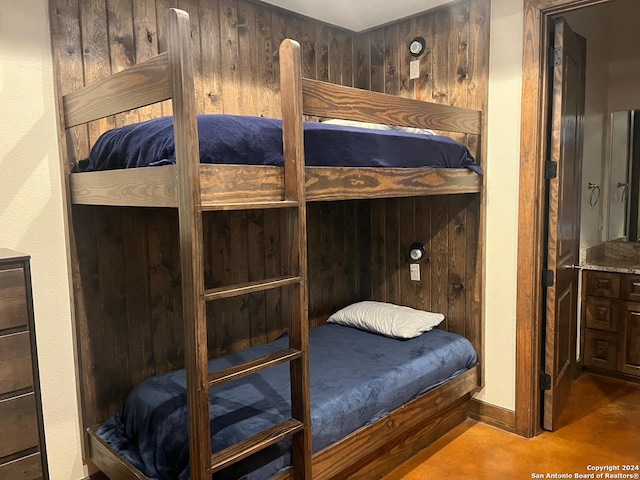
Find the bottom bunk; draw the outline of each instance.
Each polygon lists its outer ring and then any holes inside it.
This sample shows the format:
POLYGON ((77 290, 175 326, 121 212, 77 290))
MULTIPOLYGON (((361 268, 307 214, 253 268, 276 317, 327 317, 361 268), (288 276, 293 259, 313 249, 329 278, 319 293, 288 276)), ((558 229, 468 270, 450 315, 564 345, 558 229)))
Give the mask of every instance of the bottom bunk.
MULTIPOLYGON (((437 329, 408 340, 401 340, 338 325, 326 325, 310 330, 312 422, 314 461, 314 478, 333 478, 357 467, 364 458, 408 434, 448 408, 456 405, 478 386, 477 356, 467 338, 437 329)), ((189 478, 185 372, 181 370, 148 379, 133 390, 120 413, 110 419, 101 427, 90 431, 92 461, 112 479, 189 478)), ((218 451, 290 417, 290 403, 288 366, 280 366, 210 390, 212 449, 218 451)), ((268 448, 216 474, 216 478, 259 480, 273 477, 286 478, 290 460, 286 441, 268 448)), ((288 341, 285 335, 273 342, 210 361, 209 370, 213 371, 282 349, 288 341)))

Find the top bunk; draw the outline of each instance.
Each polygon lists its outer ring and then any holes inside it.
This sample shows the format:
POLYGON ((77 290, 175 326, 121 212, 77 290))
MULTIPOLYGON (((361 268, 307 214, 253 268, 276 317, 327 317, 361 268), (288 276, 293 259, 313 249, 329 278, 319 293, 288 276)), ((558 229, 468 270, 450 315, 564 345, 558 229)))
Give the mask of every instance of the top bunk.
POLYGON ((481 192, 482 185, 481 168, 468 151, 478 150, 482 130, 482 115, 480 111, 427 102, 303 78, 300 46, 287 38, 280 47, 280 83, 282 119, 274 120, 246 117, 251 125, 244 138, 239 132, 240 143, 249 144, 248 161, 226 158, 223 163, 206 163, 208 138, 215 135, 226 142, 228 136, 218 122, 227 120, 225 115, 197 116, 193 65, 187 13, 174 10, 167 18, 167 51, 63 97, 61 118, 65 130, 126 111, 167 100, 171 100, 173 116, 110 131, 93 148, 92 170, 70 173, 71 200, 73 204, 135 206, 178 207, 180 190, 191 190, 205 209, 218 210, 245 208, 248 200, 258 204, 281 202, 285 196, 285 168, 275 162, 264 162, 261 157, 270 155, 252 147, 262 135, 253 126, 267 122, 268 129, 276 126, 282 142, 282 155, 287 163, 288 158, 304 159, 322 151, 319 161, 305 163, 305 193, 307 201, 367 199, 481 192), (137 159, 148 155, 144 148, 153 150, 170 143, 171 153, 162 152, 159 163, 152 158, 142 161, 160 165, 135 168, 123 168, 141 165, 138 161, 127 162, 127 152, 109 151, 115 144, 132 144, 129 140, 120 142, 118 134, 130 138, 139 150, 133 155, 137 159), (353 134, 361 144, 349 148, 366 158, 353 160, 340 155, 330 148, 343 136, 349 142, 353 134), (341 120, 382 126, 383 130, 305 121, 305 118, 341 120), (426 150, 435 143, 434 164, 427 153, 424 161, 410 158, 410 152, 426 150), (390 139, 393 149, 382 143, 380 159, 366 150, 390 139), (425 128, 450 135, 463 143, 438 135, 424 135, 425 128), (455 143, 452 160, 442 153, 455 143), (158 130, 169 133, 166 138, 159 138, 158 130), (142 135, 135 139, 134 133, 142 129, 142 135), (95 161, 106 156, 110 161, 95 161))

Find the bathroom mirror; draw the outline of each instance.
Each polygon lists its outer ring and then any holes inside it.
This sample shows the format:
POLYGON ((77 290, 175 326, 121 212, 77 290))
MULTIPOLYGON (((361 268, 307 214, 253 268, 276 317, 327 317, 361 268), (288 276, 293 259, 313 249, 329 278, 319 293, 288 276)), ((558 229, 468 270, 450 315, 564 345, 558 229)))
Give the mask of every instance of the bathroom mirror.
POLYGON ((611 114, 609 179, 608 190, 608 211, 607 240, 616 240, 639 241, 639 226, 638 222, 640 162, 640 110, 634 111, 618 111, 611 114))

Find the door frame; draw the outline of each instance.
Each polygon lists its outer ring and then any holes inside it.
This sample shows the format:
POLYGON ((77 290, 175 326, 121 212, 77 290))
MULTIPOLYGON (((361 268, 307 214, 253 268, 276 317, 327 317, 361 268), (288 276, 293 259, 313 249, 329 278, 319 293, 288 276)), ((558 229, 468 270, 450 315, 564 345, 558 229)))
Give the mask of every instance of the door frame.
POLYGON ((542 328, 543 296, 542 276, 545 242, 545 207, 537 201, 546 195, 544 174, 549 126, 546 113, 550 98, 547 71, 549 59, 549 21, 551 16, 588 6, 605 3, 611 0, 524 0, 522 112, 519 185, 516 322, 516 384, 515 433, 530 438, 541 432, 541 392, 539 388, 539 376, 541 372, 541 346, 544 339, 542 328))

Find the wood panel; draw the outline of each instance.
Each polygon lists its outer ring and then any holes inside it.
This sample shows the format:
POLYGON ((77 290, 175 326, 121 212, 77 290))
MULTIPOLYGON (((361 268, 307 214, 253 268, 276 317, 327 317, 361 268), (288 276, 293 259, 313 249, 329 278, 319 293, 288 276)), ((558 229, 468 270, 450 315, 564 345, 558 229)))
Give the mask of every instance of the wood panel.
POLYGON ((414 424, 412 429, 395 438, 391 446, 384 447, 366 457, 352 469, 347 470, 349 480, 368 480, 374 478, 381 478, 416 455, 467 419, 468 395, 465 395, 451 406, 445 409, 437 416, 426 422, 414 424))
MULTIPOLYGON (((97 423, 117 411, 125 394, 145 377, 184 367, 180 294, 180 275, 177 238, 177 216, 173 209, 110 208, 85 206, 76 208, 77 231, 81 268, 79 285, 87 318, 83 340, 83 393, 89 417, 97 423)), ((442 327, 473 337, 467 330, 466 299, 473 291, 474 264, 468 260, 465 241, 478 224, 466 224, 463 217, 465 198, 463 194, 449 205, 447 196, 442 196, 351 202, 319 202, 308 205, 310 317, 313 326, 322 324, 331 313, 351 302, 373 298, 446 313, 448 322, 442 327), (410 282, 406 253, 412 241, 423 241, 430 261, 421 264, 421 282, 410 282)), ((205 286, 209 288, 282 275, 281 210, 250 212, 212 212, 204 216, 205 248, 205 286)), ((209 356, 214 357, 271 340, 283 332, 281 293, 277 290, 212 302, 207 312, 209 323, 209 356)))
MULTIPOLYGON (((477 18, 472 15, 485 0, 462 0, 390 25, 358 34, 280 9, 247 0, 184 0, 178 1, 156 0, 90 0, 83 2, 68 0, 51 0, 50 6, 54 63, 57 89, 64 95, 84 84, 91 84, 134 63, 145 60, 166 49, 165 15, 168 8, 174 5, 190 13, 198 112, 204 113, 239 113, 279 117, 279 81, 277 48, 282 39, 290 37, 300 41, 303 51, 303 70, 305 77, 420 99, 465 107, 486 102, 487 23, 473 24, 477 18), (408 41, 415 35, 425 36, 428 51, 421 58, 420 79, 408 80, 408 41)), ((67 134, 68 156, 72 164, 87 156, 89 145, 107 128, 171 113, 170 104, 152 106, 106 118, 90 124, 89 129, 78 127, 67 134)))
POLYGON ((447 319, 441 324, 441 328, 469 337, 476 350, 481 353, 481 334, 477 317, 470 316, 475 314, 475 300, 478 295, 477 272, 478 204, 473 195, 449 195, 372 201, 371 215, 372 223, 371 239, 372 299, 396 303, 420 309, 443 313, 447 319), (410 280, 408 248, 415 241, 423 243, 427 252, 426 260, 419 262, 421 277, 419 282, 410 280))
MULTIPOLYGON (((50 4, 50 25, 52 45, 53 64, 59 111, 62 96, 72 92, 85 85, 84 72, 84 65, 82 55, 82 36, 81 32, 78 0, 65 0, 50 4)), ((61 133, 64 140, 62 151, 61 168, 64 174, 72 170, 80 159, 86 158, 90 148, 87 125, 82 125, 61 133)))

